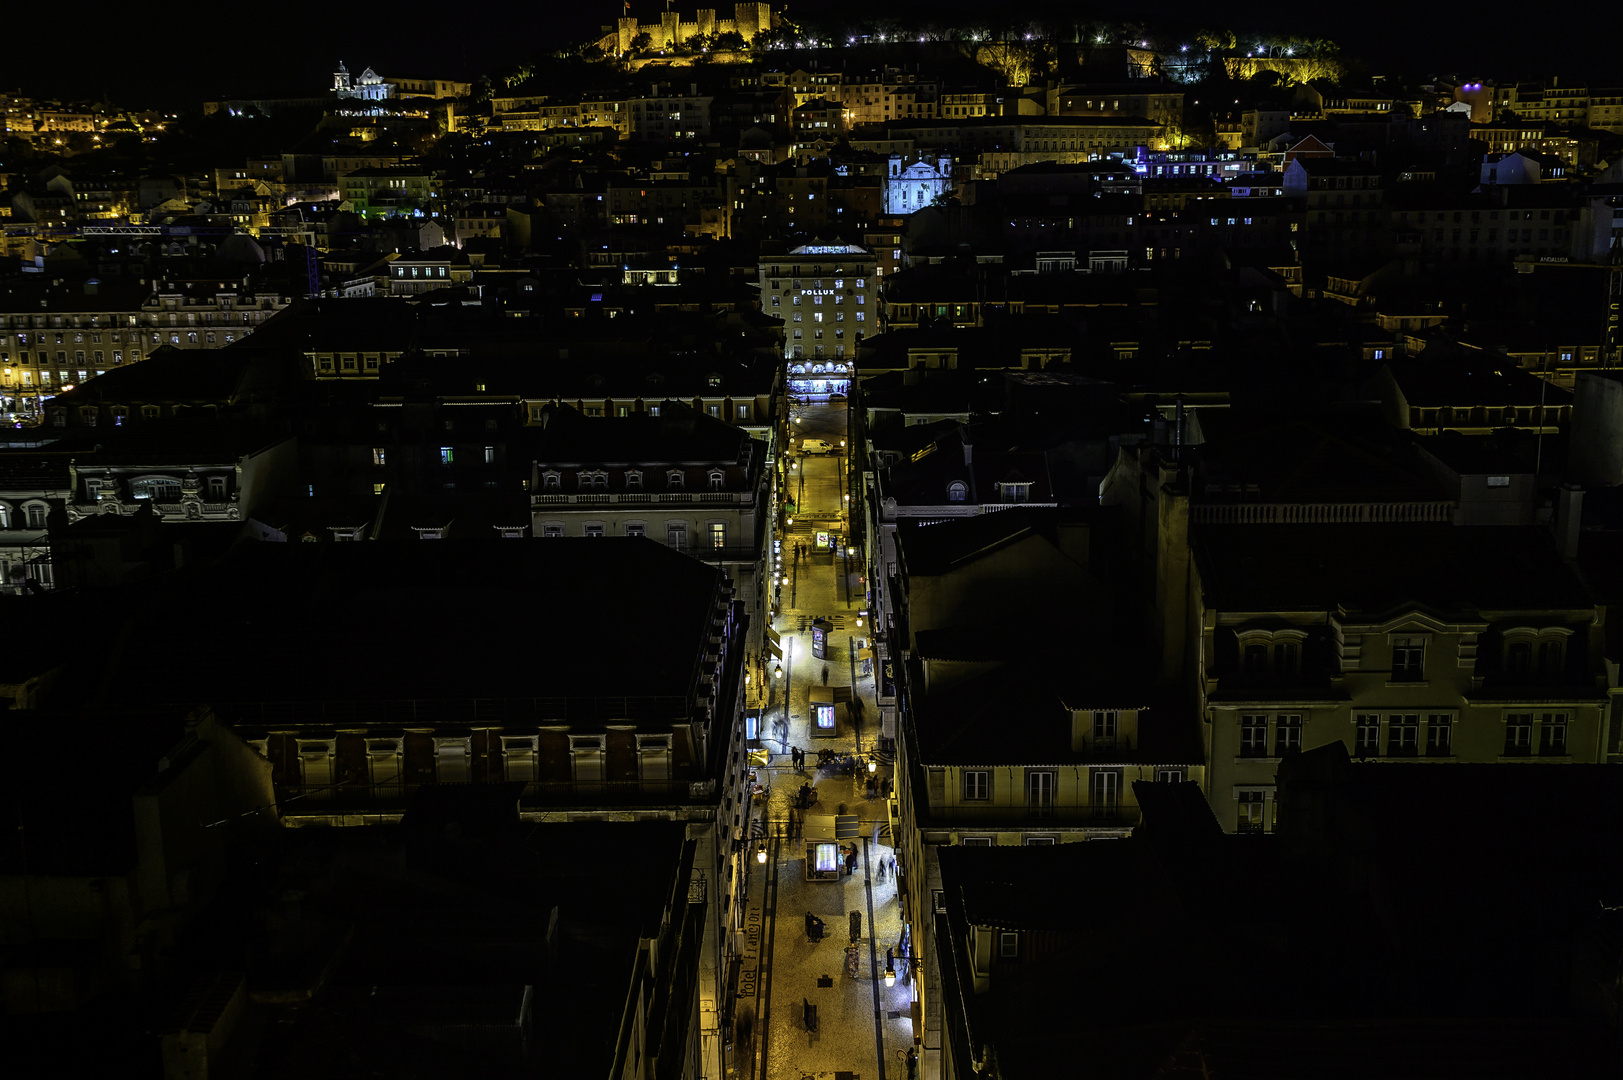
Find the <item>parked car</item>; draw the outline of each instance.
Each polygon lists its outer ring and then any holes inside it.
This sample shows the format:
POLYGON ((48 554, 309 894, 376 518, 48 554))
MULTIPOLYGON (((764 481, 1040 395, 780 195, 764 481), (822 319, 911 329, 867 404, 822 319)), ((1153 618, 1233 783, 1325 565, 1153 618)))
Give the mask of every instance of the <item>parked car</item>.
POLYGON ((832 444, 826 440, 815 438, 806 438, 802 440, 801 451, 803 455, 820 454, 827 454, 833 452, 834 448, 832 444))

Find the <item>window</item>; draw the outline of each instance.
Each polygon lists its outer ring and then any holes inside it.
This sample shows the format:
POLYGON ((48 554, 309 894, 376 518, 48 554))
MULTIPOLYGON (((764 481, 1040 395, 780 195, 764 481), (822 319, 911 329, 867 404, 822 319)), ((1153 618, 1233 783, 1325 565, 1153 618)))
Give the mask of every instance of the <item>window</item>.
POLYGON ((531 782, 536 778, 537 744, 537 736, 504 736, 501 739, 505 780, 531 782))
POLYGON ((47 526, 47 507, 39 503, 32 503, 25 508, 27 527, 31 529, 41 529, 47 526))
POLYGON ((1418 753, 1419 733, 1419 716, 1415 714, 1395 714, 1390 717, 1388 727, 1387 754, 1391 756, 1414 756, 1418 753))
POLYGON ((1266 674, 1268 670, 1268 644, 1252 642, 1245 645, 1242 657, 1242 669, 1247 676, 1261 676, 1266 674))
POLYGON ((1015 932, 1001 932, 999 936, 999 952, 1000 958, 1009 959, 1019 958, 1019 934, 1015 932))
POLYGON ((750 406, 747 404, 740 404, 736 406, 736 419, 740 421, 746 421, 750 419, 750 406))
POLYGON ((138 479, 131 482, 130 489, 133 498, 164 502, 177 501, 181 498, 181 486, 179 480, 164 477, 138 479))
POLYGON ((209 476, 206 482, 207 492, 209 500, 215 502, 220 502, 225 500, 227 493, 227 479, 223 476, 209 476))
POLYGON ((440 461, 442 465, 449 466, 454 463, 454 450, 450 447, 441 447, 439 451, 440 461))
POLYGON ((573 779, 578 782, 594 782, 601 781, 603 777, 603 762, 605 737, 601 735, 569 735, 573 779))
POLYGON ((1423 680, 1424 649, 1424 639, 1413 637, 1394 637, 1391 682, 1417 682, 1423 680))
POLYGON ((584 536, 589 537, 602 538, 605 534, 604 524, 599 523, 592 523, 584 526, 583 531, 584 536))
POLYGON ((1155 773, 1155 782, 1172 783, 1181 783, 1187 779, 1186 769, 1173 767, 1171 768, 1158 768, 1155 773))
POLYGON ((1122 772, 1118 769, 1100 769, 1096 768, 1091 770, 1090 781, 1090 805, 1094 818, 1114 818, 1118 815, 1122 786, 1122 772))
POLYGON ((1266 715, 1251 714, 1241 716, 1240 743, 1240 757, 1263 757, 1267 755, 1266 747, 1268 723, 1266 715))
POLYGON ((1567 752, 1567 718, 1565 713, 1545 713, 1540 716, 1540 733, 1539 752, 1541 756, 1565 756, 1567 752))
POLYGON ((1452 716, 1445 714, 1434 714, 1427 717, 1427 756, 1452 756, 1451 738, 1452 716))
POLYGON ((1526 756, 1531 753, 1532 714, 1507 714, 1505 719, 1506 725, 1505 742, 1503 752, 1505 756, 1526 756))
POLYGON ((1549 676, 1559 675, 1563 668, 1563 643, 1558 640, 1546 640, 1540 642, 1538 648, 1538 669, 1541 674, 1549 676))
POLYGON ((543 523, 542 530, 542 534, 543 538, 560 538, 564 535, 564 531, 562 523, 555 522, 543 523))
POLYGON ((1093 742, 1095 750, 1115 750, 1118 722, 1118 713, 1111 711, 1098 711, 1093 713, 1093 742))
POLYGON ((1237 833, 1260 833, 1265 831, 1266 792, 1262 790, 1240 790, 1237 794, 1237 833))
POLYGON ((382 447, 374 447, 372 450, 372 462, 374 466, 382 466, 386 465, 386 449, 382 447))
POLYGON ((1299 714, 1277 716, 1275 734, 1275 756, 1281 757, 1301 750, 1302 719, 1299 714))
POLYGON ((645 525, 640 522, 625 524, 624 529, 625 535, 629 537, 641 537, 645 536, 645 525))
POLYGON ((960 842, 962 846, 993 846, 993 841, 991 837, 963 837, 960 842))
POLYGON ((667 546, 677 551, 685 551, 687 547, 687 531, 685 523, 668 523, 667 528, 667 546))
POLYGON ((677 490, 684 488, 685 475, 682 470, 673 469, 667 472, 667 484, 669 488, 677 490))
POLYGON ((967 488, 966 484, 960 481, 954 481, 948 485, 948 502, 966 502, 967 488))
POLYGON ((1056 774, 1053 770, 1034 769, 1026 771, 1028 811, 1034 816, 1041 817, 1051 816, 1054 809, 1054 798, 1056 774))
POLYGON ((639 780, 664 780, 670 777, 671 735, 644 735, 638 734, 636 738, 638 756, 639 780))
POLYGON ((1287 641, 1274 644, 1274 672, 1280 676, 1292 676, 1298 673, 1299 667, 1299 644, 1294 641, 1287 641))
POLYGON ((725 474, 719 470, 715 470, 708 474, 709 489, 713 491, 718 491, 722 490, 725 482, 725 474))
POLYGON ((1356 718, 1356 743, 1355 752, 1359 755, 1374 755, 1379 753, 1380 737, 1380 717, 1376 714, 1359 714, 1356 718))
POLYGON ((963 772, 964 784, 964 799, 971 801, 982 801, 990 798, 990 788, 991 772, 987 770, 967 770, 963 772))

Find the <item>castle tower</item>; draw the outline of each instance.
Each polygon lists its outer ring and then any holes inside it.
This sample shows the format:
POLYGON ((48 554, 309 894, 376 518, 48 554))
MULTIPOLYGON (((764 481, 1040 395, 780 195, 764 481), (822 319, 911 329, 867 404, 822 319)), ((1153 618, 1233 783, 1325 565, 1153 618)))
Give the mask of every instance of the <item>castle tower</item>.
POLYGON ((344 64, 340 62, 334 74, 333 90, 340 94, 345 94, 351 90, 351 76, 344 64))

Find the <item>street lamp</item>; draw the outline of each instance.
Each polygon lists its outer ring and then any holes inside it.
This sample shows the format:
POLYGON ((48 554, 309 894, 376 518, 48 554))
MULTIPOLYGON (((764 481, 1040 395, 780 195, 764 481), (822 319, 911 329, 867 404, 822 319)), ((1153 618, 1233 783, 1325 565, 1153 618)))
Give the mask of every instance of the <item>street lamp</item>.
POLYGON ((758 848, 757 855, 757 863, 763 865, 767 862, 767 853, 764 846, 758 848))
POLYGON ((876 760, 870 757, 868 761, 867 768, 869 773, 872 774, 876 772, 878 766, 876 760))
POLYGON ((785 673, 781 663, 775 666, 774 673, 775 677, 781 679, 785 673))

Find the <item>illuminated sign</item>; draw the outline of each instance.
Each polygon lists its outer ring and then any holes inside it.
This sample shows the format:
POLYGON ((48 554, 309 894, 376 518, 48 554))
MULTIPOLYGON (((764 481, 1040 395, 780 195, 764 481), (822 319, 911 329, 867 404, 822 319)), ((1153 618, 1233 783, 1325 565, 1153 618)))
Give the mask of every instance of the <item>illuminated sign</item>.
POLYGON ((816 843, 814 847, 814 870, 822 872, 838 872, 840 865, 838 845, 834 843, 816 843))
POLYGON ((835 706, 831 704, 818 704, 813 707, 815 722, 818 728, 832 731, 835 727, 835 706))
POLYGON ((866 254, 863 248, 853 245, 804 245, 792 250, 790 254, 823 255, 866 254))

